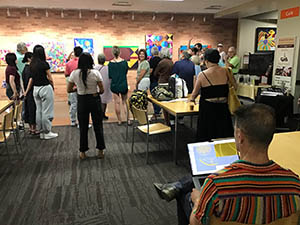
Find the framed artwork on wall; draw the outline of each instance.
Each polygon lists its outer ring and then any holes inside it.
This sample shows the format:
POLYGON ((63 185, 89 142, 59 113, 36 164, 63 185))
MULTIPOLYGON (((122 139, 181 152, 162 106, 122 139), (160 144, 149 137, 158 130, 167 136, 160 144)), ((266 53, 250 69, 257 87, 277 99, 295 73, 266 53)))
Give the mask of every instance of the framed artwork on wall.
POLYGON ((74 38, 74 47, 79 46, 83 49, 83 52, 87 52, 91 54, 93 57, 94 53, 93 39, 87 38, 74 38))
POLYGON ((255 52, 264 51, 274 51, 276 46, 275 40, 276 38, 277 28, 275 27, 258 27, 257 29, 256 27, 255 45, 255 52))
MULTIPOLYGON (((138 55, 137 55, 139 47, 137 46, 118 46, 120 49, 120 57, 127 61, 129 69, 137 69, 138 65, 138 55)), ((112 46, 104 46, 103 48, 103 52, 106 58, 106 64, 108 64, 108 62, 114 58, 112 54, 112 46)))
MULTIPOLYGON (((179 59, 182 52, 186 50, 188 50, 188 46, 186 45, 181 45, 179 49, 178 50, 178 59, 179 59)), ((209 44, 202 44, 202 49, 207 48, 211 48, 213 47, 209 44)), ((190 48, 193 48, 194 46, 195 45, 190 45, 190 48)))
POLYGON ((152 47, 156 46, 156 48, 157 46, 160 52, 161 48, 166 47, 170 49, 170 53, 172 57, 173 53, 173 34, 160 35, 156 35, 148 34, 150 35, 146 35, 146 51, 149 58, 152 56, 151 51, 152 47))

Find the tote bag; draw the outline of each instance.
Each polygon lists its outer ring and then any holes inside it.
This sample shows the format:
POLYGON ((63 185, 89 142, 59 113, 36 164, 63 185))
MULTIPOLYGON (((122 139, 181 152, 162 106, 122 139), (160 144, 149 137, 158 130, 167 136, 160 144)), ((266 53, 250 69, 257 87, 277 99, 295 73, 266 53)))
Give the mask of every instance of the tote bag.
MULTIPOLYGON (((233 115, 233 114, 241 105, 241 104, 238 98, 235 90, 233 85, 229 82, 229 86, 228 101, 228 107, 231 114, 233 115)), ((232 72, 229 68, 227 71, 227 75, 229 80, 230 81, 233 76, 232 72)))

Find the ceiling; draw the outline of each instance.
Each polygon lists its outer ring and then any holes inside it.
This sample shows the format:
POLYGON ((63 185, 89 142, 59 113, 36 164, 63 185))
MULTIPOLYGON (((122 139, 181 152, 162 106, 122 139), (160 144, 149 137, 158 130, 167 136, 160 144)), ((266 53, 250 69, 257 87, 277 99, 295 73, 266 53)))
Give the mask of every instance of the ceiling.
POLYGON ((0 8, 41 8, 72 9, 93 10, 122 11, 147 12, 164 13, 210 13, 214 14, 243 4, 253 0, 183 0, 185 1, 179 0, 83 0, 85 1, 79 0, 0 0, 0 8), (112 4, 117 2, 125 4, 129 3, 130 6, 113 6, 112 4), (206 9, 211 8, 213 9, 206 9))

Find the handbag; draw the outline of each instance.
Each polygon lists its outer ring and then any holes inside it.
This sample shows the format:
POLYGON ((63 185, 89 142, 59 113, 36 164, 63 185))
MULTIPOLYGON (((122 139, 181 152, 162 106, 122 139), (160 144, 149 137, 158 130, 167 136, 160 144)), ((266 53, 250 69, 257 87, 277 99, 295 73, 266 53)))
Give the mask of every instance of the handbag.
POLYGON ((152 97, 158 100, 159 101, 168 101, 173 99, 173 97, 174 97, 172 92, 168 91, 165 87, 157 86, 153 89, 152 89, 151 93, 152 97))
MULTIPOLYGON (((231 114, 233 115, 234 113, 241 105, 240 101, 237 95, 233 85, 229 82, 229 86, 228 99, 228 107, 231 114)), ((230 77, 231 75, 233 79, 233 75, 231 70, 229 68, 227 71, 227 75, 230 82, 230 77)))

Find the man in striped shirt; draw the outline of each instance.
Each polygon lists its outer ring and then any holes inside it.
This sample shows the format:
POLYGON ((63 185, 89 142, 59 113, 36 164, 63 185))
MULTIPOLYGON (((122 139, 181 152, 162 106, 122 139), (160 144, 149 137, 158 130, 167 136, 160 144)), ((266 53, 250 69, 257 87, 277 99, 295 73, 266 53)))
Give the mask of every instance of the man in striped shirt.
POLYGON ((184 213, 178 211, 179 220, 179 224, 187 224, 194 225, 207 224, 210 216, 214 215, 224 221, 236 221, 241 223, 256 224, 266 224, 280 218, 287 217, 300 210, 300 181, 298 176, 291 171, 283 168, 268 158, 268 147, 272 140, 275 129, 275 115, 273 110, 268 106, 261 104, 254 104, 240 107, 235 113, 235 137, 237 150, 241 159, 233 163, 222 170, 210 175, 205 181, 200 191, 193 189, 191 195, 184 188, 191 184, 187 182, 175 185, 178 208, 184 209, 184 213), (182 214, 186 214, 186 220, 182 220, 182 214))

